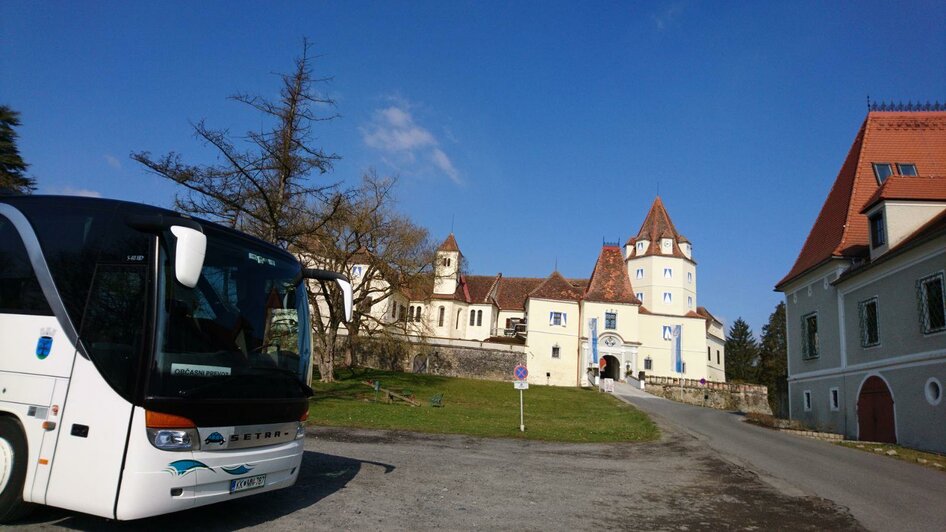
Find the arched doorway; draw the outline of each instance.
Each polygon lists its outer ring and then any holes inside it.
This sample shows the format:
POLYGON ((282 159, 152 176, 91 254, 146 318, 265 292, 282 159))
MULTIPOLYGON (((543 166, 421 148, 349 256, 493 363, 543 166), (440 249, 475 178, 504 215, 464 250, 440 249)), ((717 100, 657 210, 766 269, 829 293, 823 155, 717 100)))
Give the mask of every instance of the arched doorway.
POLYGON ((616 381, 620 380, 621 363, 615 356, 610 355, 606 355, 602 357, 606 365, 601 370, 600 374, 602 379, 605 378, 610 378, 616 381))
POLYGON ((859 431, 859 440, 866 441, 896 443, 896 433, 894 417, 894 402, 890 391, 885 381, 877 376, 871 376, 862 384, 857 403, 857 415, 859 431))

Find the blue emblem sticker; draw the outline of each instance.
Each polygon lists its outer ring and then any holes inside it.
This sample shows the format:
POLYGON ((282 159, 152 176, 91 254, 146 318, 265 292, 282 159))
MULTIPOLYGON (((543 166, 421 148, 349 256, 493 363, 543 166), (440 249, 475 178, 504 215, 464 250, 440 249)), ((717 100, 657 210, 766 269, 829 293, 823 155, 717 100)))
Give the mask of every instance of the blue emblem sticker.
POLYGON ((214 469, 199 461, 193 460, 179 460, 169 464, 169 467, 164 470, 178 477, 184 476, 193 471, 200 469, 206 469, 212 471, 214 469))
POLYGON ((38 341, 35 353, 38 359, 42 360, 46 359, 49 355, 51 351, 53 341, 52 337, 48 336, 41 336, 38 341))
POLYGON ((223 435, 218 432, 212 432, 203 442, 208 445, 213 444, 223 445, 225 442, 223 435))
POLYGON ((234 467, 228 467, 222 466, 221 469, 227 473, 233 475, 242 475, 252 470, 256 466, 249 464, 245 464, 234 467))

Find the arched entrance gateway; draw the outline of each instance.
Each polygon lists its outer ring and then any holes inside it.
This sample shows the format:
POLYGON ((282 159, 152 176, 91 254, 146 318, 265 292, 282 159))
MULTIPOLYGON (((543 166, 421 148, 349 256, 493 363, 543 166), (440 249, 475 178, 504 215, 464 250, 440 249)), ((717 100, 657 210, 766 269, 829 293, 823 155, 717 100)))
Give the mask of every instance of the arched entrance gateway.
POLYGON ((894 402, 889 388, 884 380, 878 376, 871 376, 863 382, 858 398, 857 406, 858 432, 859 440, 876 442, 897 443, 894 413, 894 402))
POLYGON ((621 381, 621 364, 617 357, 610 355, 605 355, 602 359, 604 360, 605 364, 601 370, 600 375, 602 379, 606 378, 610 378, 616 381, 621 381))

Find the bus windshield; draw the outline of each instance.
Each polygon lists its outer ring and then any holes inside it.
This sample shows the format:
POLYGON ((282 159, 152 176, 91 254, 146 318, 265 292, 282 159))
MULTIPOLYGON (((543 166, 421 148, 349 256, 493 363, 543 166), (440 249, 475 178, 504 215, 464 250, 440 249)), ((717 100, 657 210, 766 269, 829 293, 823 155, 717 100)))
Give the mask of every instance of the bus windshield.
POLYGON ((187 288, 176 281, 170 266, 172 245, 163 237, 159 263, 156 347, 150 374, 148 396, 155 397, 194 399, 276 399, 306 397, 311 392, 305 382, 310 362, 308 303, 301 279, 301 265, 281 252, 208 228, 206 256, 199 281, 194 288, 187 288))

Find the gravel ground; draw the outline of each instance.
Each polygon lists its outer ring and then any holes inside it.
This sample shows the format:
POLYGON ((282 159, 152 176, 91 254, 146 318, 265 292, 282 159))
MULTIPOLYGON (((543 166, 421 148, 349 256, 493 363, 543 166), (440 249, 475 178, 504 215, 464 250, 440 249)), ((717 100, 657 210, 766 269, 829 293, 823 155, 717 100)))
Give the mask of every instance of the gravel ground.
POLYGON ((641 444, 566 444, 399 432, 317 428, 310 434, 298 484, 289 489, 180 513, 123 524, 49 508, 40 509, 18 527, 45 528, 164 530, 184 527, 217 530, 264 528, 271 530, 321 529, 372 530, 488 529, 566 530, 613 529, 675 530, 762 529, 820 530, 861 529, 845 510, 824 499, 786 496, 748 471, 725 461, 697 438, 665 428, 661 441, 641 444))

